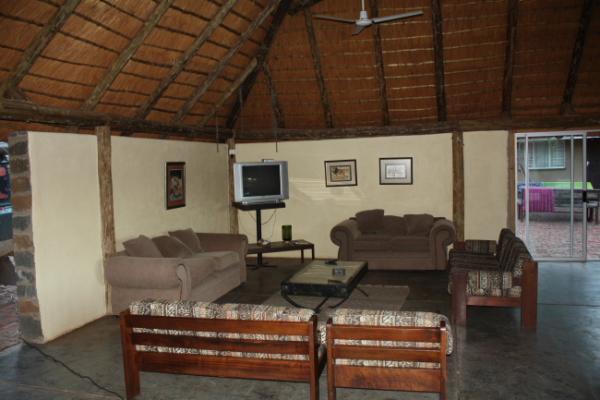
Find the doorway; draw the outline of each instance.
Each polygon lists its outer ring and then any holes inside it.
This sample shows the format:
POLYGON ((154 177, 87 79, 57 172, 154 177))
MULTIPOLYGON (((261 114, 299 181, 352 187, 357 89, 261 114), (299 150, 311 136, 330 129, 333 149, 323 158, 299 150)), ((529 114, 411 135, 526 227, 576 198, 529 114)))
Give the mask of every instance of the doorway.
POLYGON ((541 133, 522 133, 516 135, 516 186, 515 190, 517 235, 525 240, 534 257, 539 260, 575 260, 600 259, 599 197, 600 191, 600 135, 596 132, 543 132, 541 133))

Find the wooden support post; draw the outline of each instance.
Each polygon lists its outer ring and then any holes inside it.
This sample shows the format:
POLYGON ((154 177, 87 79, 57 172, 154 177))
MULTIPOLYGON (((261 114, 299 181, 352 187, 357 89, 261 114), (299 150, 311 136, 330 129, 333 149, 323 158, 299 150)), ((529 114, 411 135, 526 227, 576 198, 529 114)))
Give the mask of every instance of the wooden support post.
POLYGON ((316 78, 319 88, 321 100, 323 108, 325 120, 325 125, 328 129, 333 127, 333 119, 329 100, 322 69, 320 54, 312 19, 312 15, 308 9, 304 9, 305 22, 314 66, 316 78))
POLYGON ((508 191, 507 202, 507 217, 506 226, 514 232, 516 230, 515 221, 515 172, 515 133, 511 130, 509 130, 507 138, 507 152, 508 172, 507 187, 508 191))
POLYGON ((6 91, 12 88, 16 88, 25 76, 38 57, 55 35, 62 27, 68 18, 79 4, 81 0, 67 0, 60 8, 51 20, 44 27, 25 51, 21 60, 11 72, 10 76, 4 80, 0 87, 0 98, 5 97, 6 91))
POLYGON ((464 185, 464 150, 463 131, 455 131, 452 135, 453 186, 453 220, 456 229, 458 241, 464 241, 465 236, 464 215, 465 188, 464 185))
POLYGON ((537 303, 538 281, 538 264, 534 260, 526 263, 523 269, 522 282, 521 305, 521 327, 525 329, 536 330, 537 326, 537 303))
MULTIPOLYGON (((389 107, 387 99, 387 85, 385 77, 385 73, 381 38, 379 25, 372 26, 374 42, 374 51, 377 76, 380 90, 382 113, 382 121, 383 125, 390 125, 389 107)), ((376 0, 369 0, 369 3, 371 11, 371 18, 375 18, 379 16, 379 12, 378 5, 376 0)))
POLYGON ((595 0, 585 0, 582 9, 582 11, 579 23, 579 27, 575 42, 571 59, 569 71, 563 96, 563 100, 561 106, 561 114, 572 113, 574 112, 572 101, 577 79, 582 56, 585 45, 588 30, 593 11, 595 0))
POLYGON ((265 62, 262 67, 265 77, 266 82, 270 93, 272 110, 275 118, 276 124, 279 129, 285 128, 285 124, 283 114, 275 86, 273 82, 271 72, 267 62, 265 62))
POLYGON ((436 93, 436 98, 438 121, 447 121, 447 110, 445 88, 444 63, 443 44, 443 29, 441 4, 440 0, 432 0, 432 16, 433 38, 434 61, 435 71, 436 93))
POLYGON ((505 53, 505 60, 503 80, 502 112, 506 116, 511 116, 511 111, 512 98, 513 76, 516 42, 516 37, 518 17, 518 4, 519 0, 508 0, 507 20, 507 41, 505 53))
POLYGON ((228 192, 229 208, 229 232, 235 234, 239 233, 238 214, 237 209, 233 207, 233 203, 235 199, 234 190, 234 185, 233 166, 236 161, 235 144, 235 138, 230 138, 227 140, 228 154, 228 178, 229 188, 228 192))

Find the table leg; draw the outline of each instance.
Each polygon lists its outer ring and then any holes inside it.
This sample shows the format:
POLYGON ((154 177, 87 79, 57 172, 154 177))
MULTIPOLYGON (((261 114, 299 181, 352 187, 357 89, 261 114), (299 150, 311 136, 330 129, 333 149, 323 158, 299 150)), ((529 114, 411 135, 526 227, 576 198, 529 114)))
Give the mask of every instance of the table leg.
POLYGON ((314 245, 313 247, 312 245, 311 250, 311 254, 313 261, 315 258, 314 245))
POLYGON ((301 263, 304 263, 304 249, 301 249, 301 263))

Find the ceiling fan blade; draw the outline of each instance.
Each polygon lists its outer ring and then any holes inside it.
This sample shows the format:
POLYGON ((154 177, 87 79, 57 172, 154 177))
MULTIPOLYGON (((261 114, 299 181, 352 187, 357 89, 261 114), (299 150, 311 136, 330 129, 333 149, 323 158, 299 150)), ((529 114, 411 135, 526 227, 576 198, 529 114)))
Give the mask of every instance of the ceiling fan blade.
POLYGON ((321 15, 317 14, 312 16, 314 18, 326 20, 351 24, 355 24, 355 20, 352 20, 343 18, 333 17, 335 16, 321 15))
POLYGON ((414 11, 412 12, 408 12, 406 13, 387 16, 382 17, 372 18, 372 22, 375 23, 379 23, 393 21, 395 20, 407 18, 415 16, 423 15, 423 11, 414 11))
POLYGON ((357 25, 356 24, 355 29, 352 34, 353 35, 357 35, 361 33, 366 27, 371 26, 369 25, 357 25))

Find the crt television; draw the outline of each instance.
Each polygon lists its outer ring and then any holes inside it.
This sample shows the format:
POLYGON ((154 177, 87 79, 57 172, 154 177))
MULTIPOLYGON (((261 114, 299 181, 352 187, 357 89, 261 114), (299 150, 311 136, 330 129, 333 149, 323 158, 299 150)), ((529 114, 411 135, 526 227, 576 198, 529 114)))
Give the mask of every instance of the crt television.
POLYGON ((289 198, 288 179, 287 161, 271 161, 269 162, 242 162, 234 164, 234 193, 235 202, 244 204, 265 203, 279 202, 289 198))

